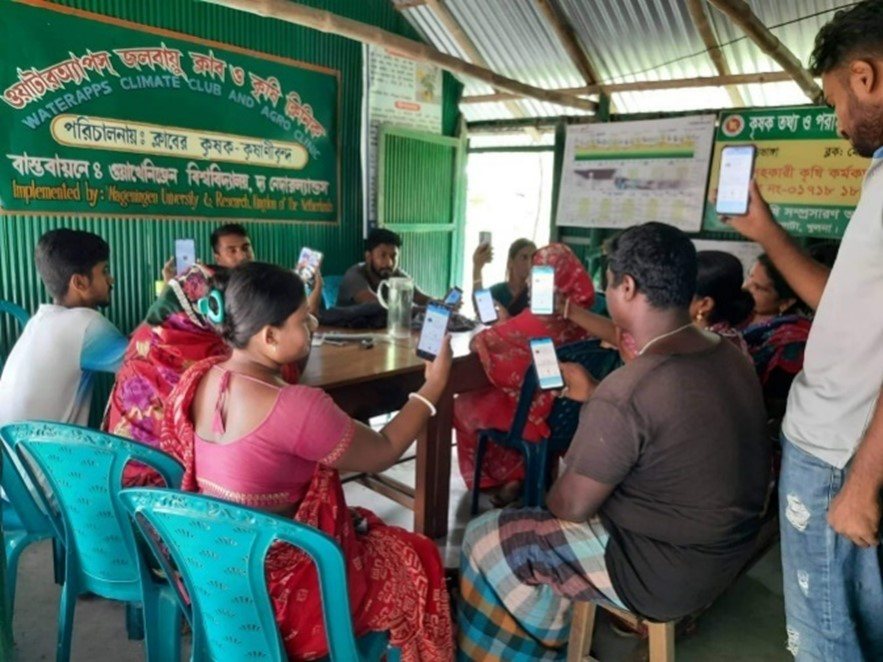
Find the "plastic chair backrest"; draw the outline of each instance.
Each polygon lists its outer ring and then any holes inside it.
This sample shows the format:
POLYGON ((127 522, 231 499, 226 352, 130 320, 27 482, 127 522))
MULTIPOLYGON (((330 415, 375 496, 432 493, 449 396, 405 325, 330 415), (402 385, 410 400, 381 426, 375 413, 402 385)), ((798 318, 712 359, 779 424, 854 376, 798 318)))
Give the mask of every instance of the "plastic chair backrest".
POLYGON ((532 363, 526 371, 524 375, 515 414, 508 433, 508 439, 515 444, 521 441, 535 393, 538 387, 538 378, 535 367, 532 363))
POLYGON ((33 535, 48 536, 53 534, 53 527, 48 517, 39 504, 39 497, 28 476, 11 446, 4 435, 5 428, 0 428, 0 448, 2 448, 2 475, 0 475, 0 482, 22 526, 26 532, 33 535))
MULTIPOLYGON (((555 349, 559 362, 568 362, 580 364, 594 377, 601 380, 622 363, 616 350, 602 348, 599 340, 584 340, 567 344, 555 349)), ((552 432, 549 441, 553 451, 561 451, 568 447, 577 429, 582 403, 564 398, 560 398, 555 401, 547 422, 552 432)))
POLYGON ((339 275, 332 275, 328 276, 323 276, 323 286, 322 297, 326 310, 336 306, 341 282, 343 277, 339 275))
POLYGON ((45 422, 26 422, 4 426, 0 432, 14 450, 31 481, 37 488, 37 494, 58 536, 65 544, 70 573, 75 573, 80 591, 90 591, 109 599, 130 600, 140 597, 141 578, 135 556, 135 542, 128 516, 118 499, 124 466, 131 460, 143 463, 155 469, 170 486, 179 486, 183 473, 181 465, 167 454, 142 444, 97 431, 73 425, 45 422), (41 472, 51 494, 41 484, 33 465, 41 472))
POLYGON ((265 558, 274 541, 283 541, 303 549, 317 565, 323 609, 323 617, 332 660, 359 660, 351 619, 343 554, 335 541, 320 531, 293 521, 206 496, 172 490, 139 488, 122 490, 120 499, 168 576, 180 573, 186 595, 179 591, 181 606, 192 626, 194 659, 238 660, 253 659, 286 660, 285 651, 278 630, 266 585, 265 558))
POLYGON ((22 328, 27 324, 30 316, 25 310, 16 304, 4 300, 0 300, 0 313, 6 313, 14 317, 22 328))

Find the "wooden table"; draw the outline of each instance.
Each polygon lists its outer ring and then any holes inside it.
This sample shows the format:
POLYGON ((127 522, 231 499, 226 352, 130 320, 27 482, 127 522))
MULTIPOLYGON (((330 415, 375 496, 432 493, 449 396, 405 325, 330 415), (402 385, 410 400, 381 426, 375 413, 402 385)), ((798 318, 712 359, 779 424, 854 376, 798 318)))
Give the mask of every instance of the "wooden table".
MULTIPOLYGON (((326 343, 313 349, 301 383, 323 388, 343 410, 353 417, 361 420, 400 409, 407 400, 407 394, 420 388, 424 381, 424 361, 415 355, 416 338, 392 340, 380 333, 374 347, 366 350, 355 343, 337 346, 326 343)), ((477 356, 470 353, 468 345, 473 332, 452 334, 453 362, 448 386, 437 405, 437 413, 417 438, 416 488, 412 489, 401 483, 384 476, 367 476, 366 481, 372 488, 414 510, 414 530, 433 538, 444 536, 447 532, 451 467, 453 400, 455 394, 483 388, 489 384, 477 356)))

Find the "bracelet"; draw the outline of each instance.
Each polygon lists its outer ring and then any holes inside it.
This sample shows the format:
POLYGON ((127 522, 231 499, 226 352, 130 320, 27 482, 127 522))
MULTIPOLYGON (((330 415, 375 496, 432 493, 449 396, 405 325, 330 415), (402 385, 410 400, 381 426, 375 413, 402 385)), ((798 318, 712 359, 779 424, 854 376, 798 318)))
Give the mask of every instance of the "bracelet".
POLYGON ((430 417, 437 415, 437 409, 427 398, 416 392, 412 392, 407 395, 409 400, 415 399, 421 401, 428 408, 430 413, 430 417))
POLYGON ((473 285, 480 284, 482 283, 482 279, 480 278, 476 278, 478 279, 473 279, 473 285))

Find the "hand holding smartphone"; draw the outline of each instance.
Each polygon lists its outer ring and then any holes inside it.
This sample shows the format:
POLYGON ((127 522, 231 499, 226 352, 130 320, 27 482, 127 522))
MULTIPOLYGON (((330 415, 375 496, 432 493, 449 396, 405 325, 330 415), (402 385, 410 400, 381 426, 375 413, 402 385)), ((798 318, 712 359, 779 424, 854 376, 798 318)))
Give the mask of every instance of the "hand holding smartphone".
POLYGON ((303 247, 300 254, 295 270, 304 282, 308 282, 312 280, 320 267, 323 256, 323 253, 307 247, 303 247))
POLYGON ((554 311, 554 268, 550 266, 541 265, 532 267, 531 272, 531 292, 530 290, 531 303, 530 308, 533 313, 539 315, 551 315, 554 311))
POLYGON ((181 275, 189 269, 195 264, 195 256, 196 248, 194 239, 175 239, 175 263, 176 275, 181 275))
POLYGON ((451 308, 456 308, 462 300, 463 292, 461 288, 455 286, 450 288, 443 301, 444 305, 451 308))
POLYGON ((480 322, 487 325, 496 322, 499 318, 490 289, 482 289, 474 292, 473 296, 474 306, 480 322))
POLYGON ((417 356, 431 361, 435 359, 439 352, 446 334, 451 314, 451 310, 443 305, 431 303, 427 305, 426 312, 419 339, 416 352, 417 356))
POLYGON ((720 169, 715 208, 718 214, 726 216, 734 215, 739 216, 746 214, 749 206, 751 181, 753 176, 756 153, 756 147, 752 145, 732 145, 722 148, 720 169))
POLYGON ((540 390, 546 390, 562 388, 564 384, 553 342, 550 337, 530 339, 531 352, 540 390))

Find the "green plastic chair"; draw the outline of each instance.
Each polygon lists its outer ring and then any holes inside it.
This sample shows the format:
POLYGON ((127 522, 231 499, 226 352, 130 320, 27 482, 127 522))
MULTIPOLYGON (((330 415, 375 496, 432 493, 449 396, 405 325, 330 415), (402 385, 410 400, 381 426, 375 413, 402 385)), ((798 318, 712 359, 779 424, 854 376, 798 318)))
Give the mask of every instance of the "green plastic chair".
POLYGON ((265 559, 272 544, 279 540, 302 548, 317 565, 325 629, 329 643, 330 660, 341 662, 387 659, 394 662, 401 658, 398 649, 389 647, 386 633, 372 633, 356 640, 351 622, 344 557, 337 543, 323 532, 291 520, 202 495, 164 489, 133 488, 121 491, 120 498, 150 551, 150 558, 142 556, 142 573, 147 573, 150 560, 155 559, 167 576, 180 576, 180 584, 175 581, 180 606, 193 631, 192 649, 194 660, 248 660, 285 661, 287 657, 275 619, 265 580, 265 559))
POLYGON ((166 661, 180 659, 180 613, 172 587, 152 576, 146 577, 140 572, 136 544, 128 516, 118 498, 124 466, 130 461, 136 461, 154 468, 170 486, 179 486, 184 470, 173 458, 154 448, 98 431, 67 424, 44 422, 26 422, 0 427, 0 434, 14 452, 29 478, 58 538, 62 540, 65 548, 65 580, 61 592, 56 659, 63 662, 69 659, 75 606, 79 595, 91 593, 107 599, 143 604, 147 660, 166 661))

